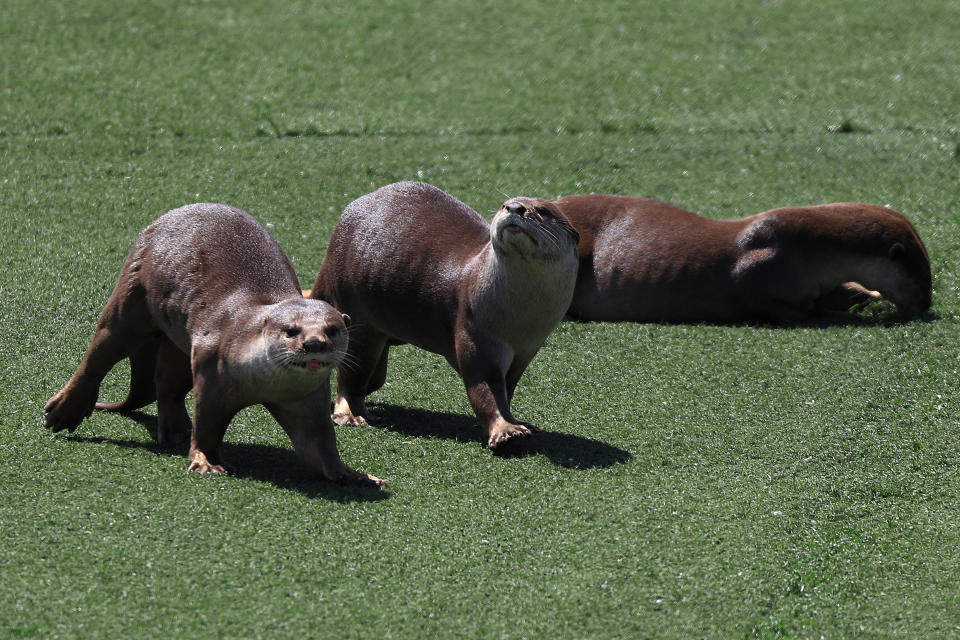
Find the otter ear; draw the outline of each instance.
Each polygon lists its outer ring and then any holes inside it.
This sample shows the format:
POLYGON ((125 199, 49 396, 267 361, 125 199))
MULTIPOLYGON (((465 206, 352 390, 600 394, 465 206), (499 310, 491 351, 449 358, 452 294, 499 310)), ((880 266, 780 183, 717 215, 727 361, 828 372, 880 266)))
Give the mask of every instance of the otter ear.
POLYGON ((351 319, 349 315, 345 313, 341 313, 342 317, 344 323, 346 327, 349 327, 351 323, 351 319))
POLYGON ((906 255, 906 249, 902 244, 898 242, 893 244, 890 248, 888 252, 890 259, 894 260, 898 260, 902 258, 906 255))

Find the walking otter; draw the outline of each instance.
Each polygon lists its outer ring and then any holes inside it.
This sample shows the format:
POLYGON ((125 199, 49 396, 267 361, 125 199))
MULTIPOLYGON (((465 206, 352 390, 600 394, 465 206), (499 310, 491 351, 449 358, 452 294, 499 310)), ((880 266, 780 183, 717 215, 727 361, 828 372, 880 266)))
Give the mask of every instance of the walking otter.
POLYGON ((125 262, 115 288, 101 314, 87 354, 65 387, 45 404, 45 423, 52 430, 73 429, 94 410, 129 411, 158 401, 157 439, 160 443, 190 435, 189 470, 204 473, 228 473, 219 453, 223 435, 232 417, 244 407, 262 403, 285 429, 303 462, 324 478, 346 484, 380 485, 383 481, 351 469, 340 460, 329 414, 329 373, 342 361, 348 342, 344 317, 327 303, 303 299, 292 267, 277 242, 248 213, 220 204, 193 204, 168 212, 144 230, 125 262), (126 401, 97 403, 98 387, 109 370, 123 358, 130 358, 131 384, 126 401), (194 418, 192 426, 183 401, 191 387, 194 391, 194 418))
POLYGON ((505 202, 489 225, 476 211, 444 192, 426 183, 403 182, 385 186, 350 203, 339 218, 310 296, 328 301, 354 319, 347 357, 338 370, 338 388, 333 417, 340 425, 374 422, 363 399, 385 383, 389 346, 407 342, 444 356, 463 381, 472 407, 486 430, 490 449, 538 429, 534 425, 514 419, 509 404, 521 375, 569 306, 576 277, 578 235, 558 209, 543 199, 513 198, 505 202))

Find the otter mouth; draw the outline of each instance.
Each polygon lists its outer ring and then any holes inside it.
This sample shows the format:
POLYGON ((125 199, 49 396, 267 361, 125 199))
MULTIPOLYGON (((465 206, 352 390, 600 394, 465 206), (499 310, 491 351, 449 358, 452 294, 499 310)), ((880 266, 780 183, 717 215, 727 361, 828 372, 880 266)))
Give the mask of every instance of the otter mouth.
POLYGON ((524 223, 512 220, 509 220, 500 226, 499 234, 498 234, 501 241, 506 237, 518 234, 522 234, 528 237, 532 241, 536 242, 536 239, 533 233, 527 227, 524 223))
POLYGON ((312 359, 306 360, 295 360, 288 363, 288 366, 297 369, 308 371, 322 371, 331 367, 333 363, 325 361, 312 359))

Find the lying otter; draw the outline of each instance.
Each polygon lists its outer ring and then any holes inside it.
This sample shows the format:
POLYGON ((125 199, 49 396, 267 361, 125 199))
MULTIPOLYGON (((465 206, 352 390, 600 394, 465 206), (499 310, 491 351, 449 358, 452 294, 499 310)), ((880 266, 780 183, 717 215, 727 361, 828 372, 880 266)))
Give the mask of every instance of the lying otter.
POLYGON ((541 199, 515 198, 506 201, 489 224, 475 211, 443 191, 424 183, 401 182, 383 187, 348 204, 338 220, 310 296, 328 301, 354 318, 346 362, 338 370, 338 390, 333 419, 342 425, 374 422, 365 405, 365 397, 384 384, 390 346, 407 342, 444 356, 462 378, 472 407, 488 432, 487 446, 494 448, 512 438, 528 434, 537 427, 513 418, 509 405, 520 376, 568 308, 576 276, 576 232, 554 206, 541 199))
POLYGON ((585 321, 701 321, 724 322, 752 320, 793 323, 821 314, 838 314, 882 297, 894 303, 904 314, 919 315, 929 308, 931 301, 931 275, 927 252, 916 230, 904 216, 888 208, 860 203, 843 203, 776 209, 745 218, 729 220, 708 219, 656 200, 612 195, 574 195, 553 201, 579 232, 579 274, 568 316, 585 321))
POLYGON ((217 204, 194 204, 168 212, 143 231, 125 262, 117 284, 101 314, 87 354, 65 387, 45 404, 45 424, 55 431, 74 428, 95 409, 126 412, 158 401, 157 440, 161 443, 190 435, 189 470, 204 473, 227 473, 219 454, 224 433, 232 417, 244 407, 262 403, 286 431, 301 459, 320 476, 340 483, 378 485, 383 481, 350 468, 340 459, 329 414, 329 373, 341 362, 348 343, 344 316, 325 302, 302 299, 295 272, 278 244, 261 225, 243 211, 217 204), (127 356, 130 360, 131 382, 127 400, 113 403, 96 403, 100 383, 114 365, 127 356), (192 426, 183 401, 191 387, 194 391, 194 418, 192 426))

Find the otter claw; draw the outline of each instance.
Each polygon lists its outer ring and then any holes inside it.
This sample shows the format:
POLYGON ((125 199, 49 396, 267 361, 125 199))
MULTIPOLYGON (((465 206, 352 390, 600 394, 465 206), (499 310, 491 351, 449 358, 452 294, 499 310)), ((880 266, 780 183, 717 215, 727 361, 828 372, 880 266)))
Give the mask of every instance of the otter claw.
POLYGON ((362 486, 366 486, 379 487, 385 484, 384 480, 372 475, 367 474, 357 473, 356 476, 342 479, 340 484, 346 484, 362 486))
POLYGON ((207 464, 205 465, 194 462, 188 467, 188 472, 195 472, 204 475, 208 474, 219 475, 230 475, 229 471, 221 465, 211 465, 207 464))
POLYGON ((331 414, 331 419, 336 425, 343 426, 357 426, 364 425, 373 426, 385 424, 387 420, 386 418, 376 417, 370 414, 360 415, 356 415, 350 412, 344 412, 342 413, 335 413, 331 414))
POLYGON ((532 433, 541 430, 533 424, 527 423, 504 423, 491 429, 487 445, 489 449, 495 449, 509 441, 518 438, 531 435, 532 433))
POLYGON ((192 459, 187 471, 198 473, 202 475, 208 474, 223 475, 231 475, 230 470, 225 466, 211 463, 203 453, 198 451, 193 454, 192 459))
POLYGON ((356 416, 350 413, 335 413, 331 415, 331 419, 336 425, 343 426, 356 426, 368 424, 367 420, 360 416, 356 416))

